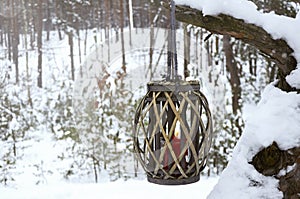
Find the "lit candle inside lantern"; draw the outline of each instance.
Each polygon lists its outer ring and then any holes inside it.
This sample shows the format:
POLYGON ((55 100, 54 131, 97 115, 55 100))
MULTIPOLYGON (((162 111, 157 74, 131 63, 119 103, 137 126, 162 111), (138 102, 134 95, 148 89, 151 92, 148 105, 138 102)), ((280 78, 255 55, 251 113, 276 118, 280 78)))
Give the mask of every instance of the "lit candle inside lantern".
POLYGON ((181 137, 181 133, 180 124, 177 120, 175 128, 175 133, 174 134, 177 139, 180 139, 181 137))
POLYGON ((181 131, 180 126, 180 124, 177 120, 174 133, 172 137, 172 147, 175 154, 177 158, 179 158, 180 152, 181 131))
MULTIPOLYGON (((185 161, 184 158, 180 161, 179 160, 179 158, 181 150, 180 146, 181 144, 181 135, 180 122, 177 121, 176 124, 175 128, 170 140, 172 147, 173 152, 175 153, 175 157, 177 158, 178 162, 182 162, 180 163, 183 164, 184 164, 185 161)), ((164 168, 167 169, 168 169, 171 164, 175 163, 175 161, 173 157, 172 157, 170 152, 168 148, 167 150, 164 157, 164 168)))
POLYGON ((182 158, 180 161, 179 158, 182 148, 181 146, 182 142, 185 142, 181 136, 181 133, 180 122, 177 121, 174 133, 172 139, 172 147, 178 161, 179 162, 180 162, 181 167, 184 168, 186 167, 186 156, 188 155, 188 151, 185 151, 185 158, 182 158))
MULTIPOLYGON (((172 147, 173 152, 174 152, 177 159, 177 161, 180 155, 181 136, 181 134, 180 124, 177 120, 175 128, 170 140, 172 147)), ((175 161, 171 155, 171 154, 168 148, 167 150, 164 157, 164 168, 167 169, 168 169, 170 164, 174 163, 175 161)))

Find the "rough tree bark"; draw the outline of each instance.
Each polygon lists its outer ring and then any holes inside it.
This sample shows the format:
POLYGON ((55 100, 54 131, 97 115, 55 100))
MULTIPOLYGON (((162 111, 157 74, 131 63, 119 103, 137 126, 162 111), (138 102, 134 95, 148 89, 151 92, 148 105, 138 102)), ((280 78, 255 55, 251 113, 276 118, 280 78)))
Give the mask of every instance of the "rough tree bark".
MULTIPOLYGON (((279 70, 279 82, 277 87, 287 92, 297 90, 288 85, 285 78, 290 72, 296 68, 297 64, 295 57, 293 57, 293 50, 287 43, 287 42, 281 39, 273 39, 271 35, 262 28, 255 25, 247 23, 242 20, 226 15, 222 14, 215 16, 204 15, 200 10, 194 9, 187 6, 177 6, 176 17, 180 21, 195 25, 207 29, 213 33, 232 36, 254 46, 269 57, 270 59, 274 61, 279 70)), ((257 153, 249 163, 253 165, 257 171, 267 176, 273 176, 279 179, 279 189, 283 192, 284 198, 299 198, 300 188, 300 146, 286 150, 281 150, 275 141, 273 144, 257 153), (280 176, 279 171, 293 165, 292 169, 286 175, 280 176)))
POLYGON ((250 163, 254 166, 256 170, 266 176, 273 176, 279 180, 279 189, 283 192, 284 198, 289 199, 298 199, 300 191, 300 147, 292 148, 284 151, 279 148, 276 142, 273 142, 273 144, 265 148, 259 152, 255 155, 250 163), (294 166, 286 175, 280 175, 280 171, 283 169, 287 169, 288 166, 294 166))

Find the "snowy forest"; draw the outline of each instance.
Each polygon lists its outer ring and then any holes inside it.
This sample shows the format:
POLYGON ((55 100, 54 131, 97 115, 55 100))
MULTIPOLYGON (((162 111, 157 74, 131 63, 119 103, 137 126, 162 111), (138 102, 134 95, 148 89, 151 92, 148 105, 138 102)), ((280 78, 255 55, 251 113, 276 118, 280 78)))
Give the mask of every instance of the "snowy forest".
POLYGON ((139 102, 146 92, 146 82, 163 78, 167 69, 167 35, 170 28, 170 1, 148 0, 1 0, 0 15, 0 198, 21 198, 25 194, 30 198, 113 198, 119 198, 114 192, 117 186, 125 198, 150 198, 155 190, 163 192, 155 198, 165 198, 170 196, 200 198, 300 198, 300 188, 300 132, 300 99, 299 95, 300 83, 299 67, 300 51, 299 33, 300 29, 300 1, 296 0, 202 0, 176 0, 176 24, 179 71, 182 80, 196 79, 200 82, 201 90, 207 96, 213 117, 213 137, 206 167, 202 172, 199 186, 206 188, 204 197, 196 183, 183 189, 181 193, 171 187, 147 187, 145 180, 146 176, 133 151, 133 120, 139 102), (259 154, 265 151, 270 161, 278 157, 272 153, 277 151, 286 158, 266 169, 259 154), (137 191, 137 197, 132 197, 130 190, 137 191), (149 196, 142 196, 147 188, 149 196), (55 188, 46 189, 50 185, 55 185, 55 188), (84 192, 78 192, 83 186, 84 192), (298 176, 295 181, 291 176, 298 176))

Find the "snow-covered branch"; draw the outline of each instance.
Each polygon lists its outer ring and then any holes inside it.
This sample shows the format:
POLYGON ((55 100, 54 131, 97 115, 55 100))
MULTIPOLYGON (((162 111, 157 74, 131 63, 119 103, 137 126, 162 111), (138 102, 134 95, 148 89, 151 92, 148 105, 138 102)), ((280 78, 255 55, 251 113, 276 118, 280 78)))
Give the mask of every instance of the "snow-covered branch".
MULTIPOLYGON (((236 5, 236 3, 228 5, 229 0, 221 5, 211 6, 205 6, 205 3, 198 3, 198 4, 186 1, 177 0, 176 2, 183 4, 190 4, 188 5, 177 5, 176 18, 181 21, 201 27, 205 28, 213 33, 232 36, 254 46, 274 61, 281 70, 283 78, 288 75, 297 67, 297 59, 299 59, 299 55, 295 52, 299 45, 291 42, 296 34, 294 34, 297 29, 290 29, 298 24, 299 20, 270 13, 264 14, 257 11, 255 5, 251 2, 249 6, 247 1, 242 1, 236 5), (244 5, 243 7, 241 2, 246 3, 247 10, 244 5)), ((279 85, 279 87, 284 90, 291 90, 285 81, 283 85, 279 85)))

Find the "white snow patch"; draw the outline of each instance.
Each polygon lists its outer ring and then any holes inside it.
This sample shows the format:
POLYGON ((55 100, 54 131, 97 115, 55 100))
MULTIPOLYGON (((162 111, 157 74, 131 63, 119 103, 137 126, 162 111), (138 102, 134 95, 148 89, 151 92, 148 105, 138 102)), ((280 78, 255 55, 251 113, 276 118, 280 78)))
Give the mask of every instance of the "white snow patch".
POLYGON ((272 198, 282 198, 282 194, 278 189, 278 180, 272 177, 267 177, 257 172, 253 166, 249 163, 257 152, 263 148, 269 146, 272 142, 276 141, 281 149, 283 150, 295 147, 300 145, 300 120, 299 116, 300 112, 300 95, 296 93, 287 93, 280 90, 273 85, 269 85, 264 92, 260 102, 255 109, 251 109, 252 113, 248 115, 246 125, 243 134, 234 150, 233 157, 229 164, 220 177, 220 179, 216 186, 208 198, 272 198))
POLYGON ((57 198, 66 199, 97 199, 101 198, 114 199, 136 199, 140 198, 147 199, 186 198, 191 198, 204 199, 212 189, 218 178, 214 177, 208 178, 204 177, 197 183, 188 185, 176 186, 165 186, 148 183, 147 181, 132 180, 126 181, 121 180, 115 182, 95 184, 76 184, 60 183, 36 186, 22 186, 16 189, 14 188, 6 188, 0 187, 1 198, 20 199, 26 198, 27 199, 59 199, 57 198))
POLYGON ((286 77, 287 82, 293 87, 299 89, 300 89, 300 83, 299 79, 300 75, 300 64, 298 64, 297 69, 293 71, 292 71, 290 75, 286 77))

